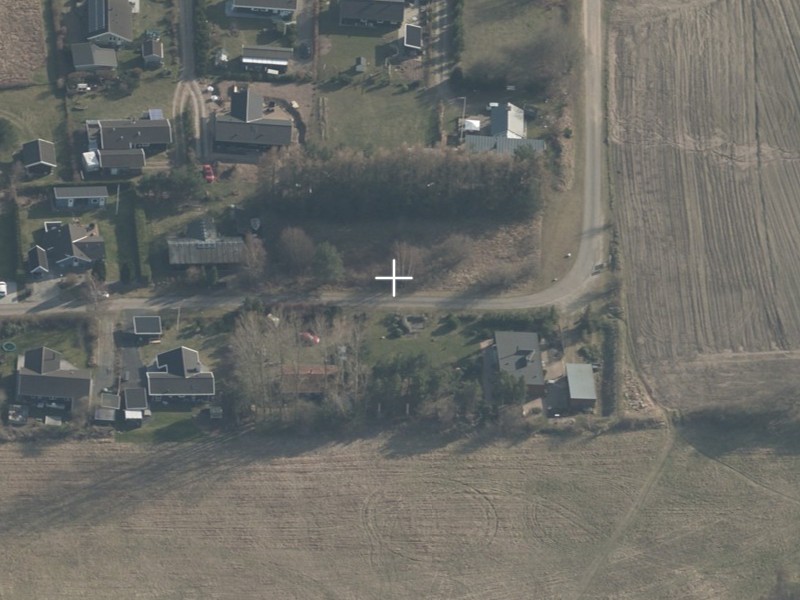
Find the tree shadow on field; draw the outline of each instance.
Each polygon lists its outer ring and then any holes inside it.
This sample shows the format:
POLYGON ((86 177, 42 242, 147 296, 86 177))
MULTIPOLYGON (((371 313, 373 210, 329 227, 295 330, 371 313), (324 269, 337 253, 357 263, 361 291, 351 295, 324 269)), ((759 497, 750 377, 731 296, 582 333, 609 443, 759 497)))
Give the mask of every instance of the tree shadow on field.
POLYGON ((748 408, 710 408, 684 413, 678 426, 678 434, 699 452, 714 460, 734 452, 764 449, 768 449, 780 455, 800 455, 800 415, 792 407, 776 405, 770 407, 748 408))

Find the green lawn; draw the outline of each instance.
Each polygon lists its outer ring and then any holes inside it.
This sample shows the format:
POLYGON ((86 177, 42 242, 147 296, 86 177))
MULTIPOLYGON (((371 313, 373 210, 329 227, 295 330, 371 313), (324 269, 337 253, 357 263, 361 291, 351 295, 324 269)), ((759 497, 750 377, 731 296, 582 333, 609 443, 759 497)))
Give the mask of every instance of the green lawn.
POLYGON ((420 333, 391 338, 391 327, 386 327, 395 313, 375 313, 372 317, 367 332, 367 349, 370 363, 402 354, 407 355, 422 354, 426 356, 432 365, 439 366, 456 363, 465 358, 475 354, 479 351, 479 340, 474 340, 468 325, 458 321, 458 314, 454 313, 456 327, 447 326, 447 313, 418 311, 403 313, 407 316, 425 315, 427 319, 425 328, 420 333))
POLYGON ((157 409, 153 410, 152 417, 139 428, 124 432, 116 433, 116 440, 120 442, 147 443, 195 441, 207 434, 196 423, 194 418, 200 409, 196 408, 192 410, 180 411, 161 410, 157 409))
POLYGON ((320 31, 323 49, 318 68, 317 78, 319 83, 318 92, 324 106, 321 117, 324 129, 325 143, 331 146, 343 145, 363 148, 374 147, 395 147, 405 144, 430 144, 435 130, 435 103, 421 90, 404 91, 403 81, 392 75, 391 69, 385 66, 386 60, 396 52, 399 29, 391 30, 372 28, 339 27, 336 9, 329 9, 320 14, 320 31), (364 74, 356 74, 353 70, 356 57, 364 57, 368 63, 364 74), (342 73, 353 77, 349 84, 334 79, 342 73))
MULTIPOLYGON (((12 154, 18 151, 23 143, 32 139, 41 138, 53 141, 58 144, 59 138, 63 138, 62 115, 59 105, 59 101, 53 97, 49 87, 45 85, 38 85, 25 88, 0 91, 0 116, 10 121, 16 130, 18 144, 0 153, 0 162, 10 162, 12 154)), ((61 152, 62 148, 58 148, 57 161, 62 162, 69 158, 61 152)))
MULTIPOLYGON (((85 120, 92 119, 123 119, 131 117, 139 118, 146 111, 150 108, 161 108, 164 112, 164 117, 172 118, 172 100, 176 85, 174 77, 177 73, 173 69, 173 76, 163 77, 161 71, 144 71, 138 88, 128 96, 121 98, 110 98, 101 92, 93 92, 73 96, 67 101, 72 113, 76 129, 83 130, 85 120), (81 107, 79 111, 74 110, 76 106, 81 107)), ((130 52, 128 62, 135 63, 135 59, 130 52)), ((132 64, 131 68, 140 65, 132 64)))
MULTIPOLYGON (((118 218, 124 218, 122 214, 118 217, 114 215, 116 198, 112 197, 106 207, 95 210, 80 213, 79 219, 82 224, 96 223, 99 229, 100 235, 105 239, 106 263, 106 278, 108 282, 118 281, 119 277, 119 265, 116 222, 118 218)), ((34 242, 34 231, 42 228, 45 220, 56 220, 65 222, 71 219, 70 215, 60 212, 54 211, 47 200, 42 200, 26 208, 20 208, 21 230, 24 248, 29 248, 34 242)))

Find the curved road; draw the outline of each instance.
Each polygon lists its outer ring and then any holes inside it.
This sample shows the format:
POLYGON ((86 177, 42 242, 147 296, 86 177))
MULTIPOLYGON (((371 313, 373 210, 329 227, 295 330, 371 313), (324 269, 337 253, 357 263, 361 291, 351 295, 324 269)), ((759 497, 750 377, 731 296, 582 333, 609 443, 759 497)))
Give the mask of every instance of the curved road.
MULTIPOLYGON (((530 308, 553 305, 569 308, 580 308, 596 291, 598 278, 591 275, 593 265, 603 260, 607 252, 605 233, 606 221, 602 191, 604 154, 603 149, 602 76, 603 59, 602 0, 583 0, 584 32, 586 50, 584 64, 584 90, 585 106, 584 129, 585 158, 583 231, 580 246, 572 268, 558 283, 543 291, 527 295, 488 297, 477 294, 418 293, 407 295, 401 295, 393 299, 390 294, 329 292, 316 296, 277 296, 264 299, 273 302, 299 302, 318 301, 346 306, 497 310, 530 308)), ((211 294, 191 297, 161 296, 150 298, 129 298, 121 297, 103 301, 104 309, 111 310, 149 308, 154 309, 180 305, 184 307, 236 307, 242 302, 239 296, 211 294)), ((176 96, 182 106, 187 94, 196 108, 199 100, 200 110, 195 109, 196 127, 204 106, 199 87, 194 79, 190 29, 191 0, 181 0, 183 73, 176 96)), ((86 310, 85 304, 68 305, 52 301, 41 304, 0 302, 0 315, 29 312, 86 310)), ((197 143, 202 145, 200 135, 197 143)))

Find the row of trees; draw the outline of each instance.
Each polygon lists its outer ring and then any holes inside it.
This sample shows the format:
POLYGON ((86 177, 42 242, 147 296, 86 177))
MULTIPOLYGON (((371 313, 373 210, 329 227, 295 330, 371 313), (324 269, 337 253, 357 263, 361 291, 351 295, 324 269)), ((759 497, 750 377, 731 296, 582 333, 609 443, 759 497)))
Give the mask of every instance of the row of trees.
POLYGON ((399 149, 381 149, 369 154, 359 150, 343 149, 328 153, 316 154, 294 150, 269 154, 264 163, 261 203, 285 215, 343 220, 371 218, 416 217, 441 218, 487 216, 515 217, 533 214, 540 206, 538 159, 532 155, 506 156, 490 153, 466 154, 456 149, 435 150, 418 147, 403 147, 399 149))

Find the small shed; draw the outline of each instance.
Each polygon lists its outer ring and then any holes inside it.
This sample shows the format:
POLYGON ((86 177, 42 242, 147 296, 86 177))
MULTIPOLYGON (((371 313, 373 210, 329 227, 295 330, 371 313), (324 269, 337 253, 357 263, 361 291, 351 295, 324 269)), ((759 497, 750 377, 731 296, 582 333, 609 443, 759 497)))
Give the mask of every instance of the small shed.
POLYGON ((150 342, 160 339, 162 334, 162 325, 160 316, 142 315, 133 316, 133 333, 142 341, 150 342))
POLYGON ((360 56, 355 59, 355 63, 354 68, 356 72, 361 73, 366 71, 367 62, 365 57, 360 56))
POLYGON ((116 421, 116 411, 112 408, 107 408, 102 406, 95 409, 94 416, 94 421, 97 423, 112 423, 116 421))
POLYGON ((589 411, 593 410, 597 401, 597 395, 595 385, 593 366, 589 364, 568 363, 566 366, 566 374, 569 393, 569 399, 570 409, 578 411, 589 411))
POLYGON ((481 128, 481 122, 479 119, 467 118, 463 122, 463 128, 465 132, 480 132, 481 128))
POLYGON ((405 24, 404 47, 408 50, 418 53, 422 48, 422 29, 420 26, 411 24, 405 24))

